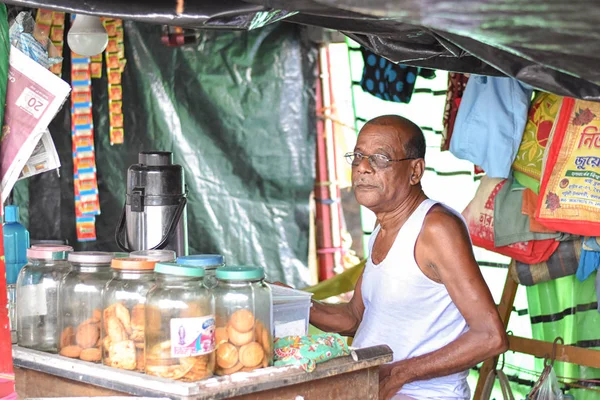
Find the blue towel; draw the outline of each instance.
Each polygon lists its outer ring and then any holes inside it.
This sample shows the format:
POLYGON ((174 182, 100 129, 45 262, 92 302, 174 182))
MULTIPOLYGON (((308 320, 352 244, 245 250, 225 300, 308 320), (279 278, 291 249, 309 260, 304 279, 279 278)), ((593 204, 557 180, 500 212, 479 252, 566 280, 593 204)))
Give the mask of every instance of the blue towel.
POLYGON ((576 274, 577 278, 581 281, 583 281, 589 277, 593 272, 600 268, 600 237, 585 237, 583 240, 581 255, 579 265, 576 274))
POLYGON ((511 166, 517 154, 522 138, 527 119, 532 93, 532 88, 512 78, 504 77, 491 77, 471 75, 461 101, 450 145, 450 150, 456 157, 467 160, 482 167, 489 178, 509 178, 511 171, 511 166))

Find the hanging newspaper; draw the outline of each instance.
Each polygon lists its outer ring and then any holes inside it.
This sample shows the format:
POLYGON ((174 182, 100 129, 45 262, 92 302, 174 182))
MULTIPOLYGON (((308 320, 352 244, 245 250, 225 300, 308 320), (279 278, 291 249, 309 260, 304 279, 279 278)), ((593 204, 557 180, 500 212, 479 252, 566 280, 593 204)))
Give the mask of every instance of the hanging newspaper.
POLYGON ((18 180, 24 179, 48 171, 57 169, 61 166, 59 158, 49 130, 45 130, 34 149, 31 155, 22 170, 18 180))
POLYGON ((6 200, 16 181, 22 178, 59 167, 58 158, 50 137, 47 128, 54 117, 60 109, 70 92, 70 85, 31 59, 13 46, 11 46, 9 65, 5 112, 0 148, 1 167, 0 165, 2 203, 6 200), (34 151, 36 150, 33 160, 29 161, 34 151), (39 142, 42 147, 37 148, 39 142))

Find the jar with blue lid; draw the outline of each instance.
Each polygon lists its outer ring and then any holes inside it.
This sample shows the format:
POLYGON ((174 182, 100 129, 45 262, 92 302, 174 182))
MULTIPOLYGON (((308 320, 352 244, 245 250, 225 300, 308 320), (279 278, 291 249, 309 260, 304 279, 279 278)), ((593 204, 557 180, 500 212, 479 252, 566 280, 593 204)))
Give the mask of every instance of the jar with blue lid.
POLYGON ((58 352, 58 294, 61 280, 71 270, 67 258, 68 254, 73 250, 70 246, 52 245, 36 245, 27 250, 28 263, 20 272, 17 279, 17 341, 20 346, 48 352, 58 352))
POLYGON ((177 258, 177 263, 183 265, 195 267, 204 269, 205 273, 204 282, 205 287, 211 289, 215 287, 217 283, 216 276, 216 272, 217 268, 224 266, 224 258, 222 255, 212 254, 203 254, 201 255, 196 255, 182 256, 177 258))
POLYGON ((272 365, 273 350, 272 341, 272 296, 270 287, 263 281, 265 277, 263 268, 255 266, 225 266, 217 269, 216 274, 217 284, 213 291, 215 297, 216 327, 215 335, 216 341, 216 361, 215 374, 220 375, 228 375, 241 371, 246 372, 272 365))
POLYGON ((173 263, 157 263, 154 270, 156 284, 148 293, 146 300, 146 359, 145 372, 150 375, 190 382, 197 381, 212 376, 214 372, 215 326, 215 306, 213 297, 210 291, 201 284, 205 274, 204 269, 173 263))

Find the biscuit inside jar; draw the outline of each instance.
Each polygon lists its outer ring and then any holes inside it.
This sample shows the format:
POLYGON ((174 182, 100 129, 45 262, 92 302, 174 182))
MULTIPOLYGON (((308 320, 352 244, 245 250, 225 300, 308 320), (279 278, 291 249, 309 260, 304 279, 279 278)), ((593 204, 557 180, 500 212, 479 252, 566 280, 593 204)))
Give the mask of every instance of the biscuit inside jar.
POLYGON ((122 303, 116 303, 103 310, 103 315, 104 319, 103 323, 105 337, 102 339, 104 364, 117 368, 142 371, 146 368, 145 364, 144 347, 145 338, 144 334, 145 308, 144 304, 137 304, 132 307, 131 311, 122 303))
POLYGON ((260 368, 264 368, 269 366, 272 349, 272 340, 269 331, 261 321, 255 318, 252 312, 246 309, 241 309, 233 313, 224 326, 218 327, 215 332, 217 351, 216 350, 217 364, 214 374, 221 375, 228 375, 239 371, 248 372, 260 368), (246 331, 241 331, 235 328, 237 327, 246 331))
POLYGON ((212 375, 209 371, 209 359, 210 355, 193 356, 189 357, 175 358, 171 358, 171 342, 168 340, 153 346, 149 351, 146 358, 146 367, 145 369, 147 374, 166 378, 191 382, 206 378, 212 375))

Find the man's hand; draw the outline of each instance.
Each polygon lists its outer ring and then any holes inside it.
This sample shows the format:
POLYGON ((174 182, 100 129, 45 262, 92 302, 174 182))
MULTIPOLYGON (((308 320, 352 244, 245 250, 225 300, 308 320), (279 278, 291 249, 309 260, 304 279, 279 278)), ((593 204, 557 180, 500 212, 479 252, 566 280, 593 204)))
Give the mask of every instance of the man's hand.
POLYGON ((402 376, 401 372, 397 367, 398 362, 393 364, 385 364, 380 366, 379 387, 379 400, 387 400, 393 398, 402 387, 404 386, 405 382, 402 376))
POLYGON ((381 383, 384 379, 389 377, 391 373, 392 367, 393 369, 393 364, 387 363, 389 364, 384 364, 380 365, 379 370, 379 382, 381 383))
POLYGON ((274 285, 287 288, 294 289, 293 287, 278 281, 274 282, 266 282, 272 285, 274 285))

